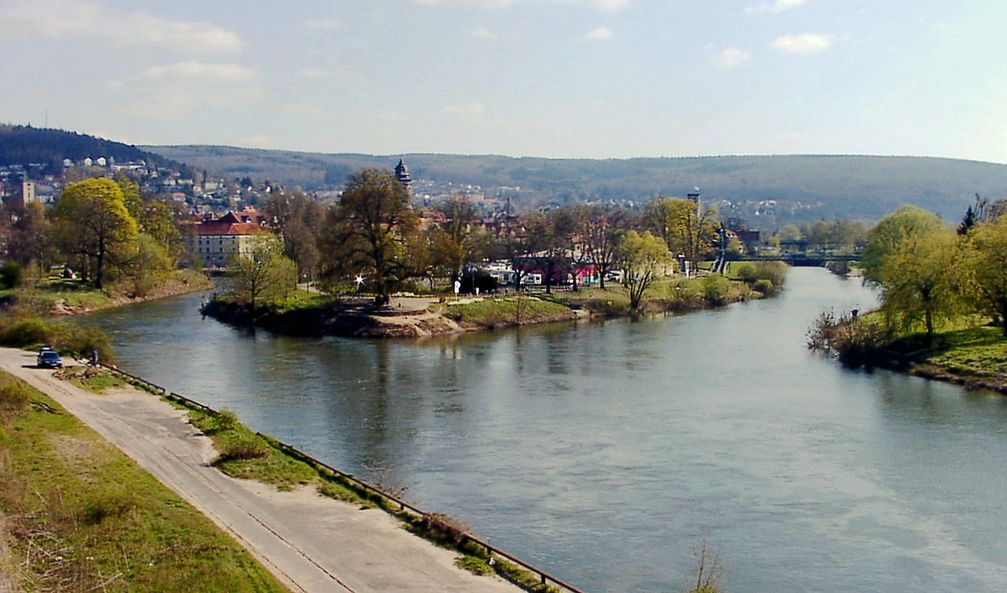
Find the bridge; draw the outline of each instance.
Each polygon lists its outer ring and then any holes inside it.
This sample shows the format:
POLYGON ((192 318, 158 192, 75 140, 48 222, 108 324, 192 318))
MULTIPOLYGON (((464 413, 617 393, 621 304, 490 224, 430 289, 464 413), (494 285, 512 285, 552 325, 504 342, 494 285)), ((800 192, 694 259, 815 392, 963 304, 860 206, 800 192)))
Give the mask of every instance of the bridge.
POLYGON ((792 266, 815 267, 820 267, 825 265, 830 262, 851 262, 860 260, 860 255, 848 254, 834 254, 823 252, 813 252, 811 253, 802 252, 798 253, 794 253, 774 255, 739 255, 733 256, 729 255, 725 257, 726 262, 737 261, 782 261, 787 263, 792 266))

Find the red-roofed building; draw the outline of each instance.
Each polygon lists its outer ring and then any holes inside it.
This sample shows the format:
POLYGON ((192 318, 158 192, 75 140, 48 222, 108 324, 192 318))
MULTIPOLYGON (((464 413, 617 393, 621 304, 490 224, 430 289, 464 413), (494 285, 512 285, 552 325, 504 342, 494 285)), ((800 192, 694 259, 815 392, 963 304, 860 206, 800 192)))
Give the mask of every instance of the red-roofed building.
POLYGON ((245 222, 231 211, 227 214, 217 219, 205 219, 195 225, 195 232, 189 237, 190 249, 202 258, 206 266, 219 268, 226 267, 230 258, 237 254, 247 254, 256 239, 256 235, 264 230, 257 222, 245 222))

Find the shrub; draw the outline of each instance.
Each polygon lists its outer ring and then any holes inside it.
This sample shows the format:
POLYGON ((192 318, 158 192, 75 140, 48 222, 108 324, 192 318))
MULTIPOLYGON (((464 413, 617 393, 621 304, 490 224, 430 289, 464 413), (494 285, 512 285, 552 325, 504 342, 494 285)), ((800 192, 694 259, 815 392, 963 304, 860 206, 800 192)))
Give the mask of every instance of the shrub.
POLYGON ((837 315, 832 312, 824 312, 816 320, 808 334, 808 347, 813 350, 834 353, 844 366, 855 368, 861 366, 872 366, 884 357, 884 350, 891 340, 891 336, 880 323, 875 320, 850 314, 837 315))
POLYGON ((0 288, 8 289, 17 287, 21 284, 23 277, 23 269, 18 263, 10 261, 0 266, 0 288))
POLYGON ((758 280, 753 284, 753 289, 758 292, 765 296, 773 294, 775 290, 775 286, 771 280, 764 278, 758 280))
POLYGON ((468 571, 473 574, 480 576, 490 575, 494 573, 493 569, 486 560, 478 557, 465 555, 456 560, 456 564, 458 567, 468 571))
POLYGON ((749 284, 754 284, 759 279, 757 267, 751 263, 746 262, 738 265, 733 270, 738 279, 749 284))
POLYGON ((267 456, 269 451, 265 442, 258 436, 246 430, 244 431, 239 431, 221 445, 221 451, 217 463, 235 460, 243 460, 261 458, 267 456))
POLYGON ((228 409, 223 409, 214 416, 212 422, 212 430, 218 432, 231 431, 239 428, 241 425, 236 413, 228 409))
POLYGON ((27 386, 19 381, 12 379, 4 379, 0 385, 0 412, 7 413, 23 410, 31 400, 31 394, 27 386))
POLYGON ((777 290, 783 287, 788 267, 782 262, 758 262, 756 265, 756 275, 757 279, 766 279, 771 281, 773 285, 777 290))
POLYGON ((434 541, 459 545, 466 541, 469 528, 464 523, 447 515, 439 513, 431 513, 424 516, 420 525, 426 532, 427 536, 434 541))
POLYGON ((719 307, 728 304, 730 298, 731 286, 731 282, 726 278, 720 275, 715 275, 706 276, 703 280, 703 291, 704 297, 708 305, 714 307, 719 307))

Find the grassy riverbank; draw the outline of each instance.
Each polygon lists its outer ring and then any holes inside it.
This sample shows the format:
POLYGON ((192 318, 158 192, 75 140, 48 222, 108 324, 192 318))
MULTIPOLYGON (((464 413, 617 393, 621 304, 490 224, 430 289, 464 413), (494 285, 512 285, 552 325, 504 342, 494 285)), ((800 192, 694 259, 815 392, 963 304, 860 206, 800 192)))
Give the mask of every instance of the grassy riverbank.
POLYGON ((142 286, 131 283, 113 284, 102 290, 76 279, 64 279, 52 276, 33 284, 27 284, 17 288, 0 290, 0 303, 6 307, 32 311, 36 314, 72 315, 137 302, 211 289, 214 283, 203 273, 195 270, 175 270, 163 277, 142 286))
POLYGON ((18 591, 76 591, 185 592, 194 590, 247 592, 286 591, 258 562, 202 515, 46 396, 6 374, 0 374, 0 507, 5 518, 4 532, 12 558, 5 568, 13 569, 18 591))
POLYGON ((827 348, 834 352, 843 364, 850 367, 869 366, 882 367, 963 385, 972 388, 989 390, 1007 394, 1007 339, 1003 334, 1003 328, 977 324, 976 319, 971 317, 957 319, 944 330, 937 332, 930 341, 923 333, 906 336, 894 336, 886 332, 880 314, 873 313, 855 319, 845 316, 823 316, 812 330, 809 345, 814 348, 827 348))
POLYGON ((282 334, 307 336, 334 335, 357 337, 422 337, 471 331, 482 331, 594 317, 614 317, 656 313, 681 313, 724 306, 732 303, 775 295, 782 289, 787 266, 779 263, 734 263, 726 275, 715 274, 697 278, 668 277, 656 282, 647 292, 643 307, 633 311, 626 287, 614 283, 605 289, 595 288, 503 295, 490 294, 477 297, 449 298, 441 297, 438 302, 416 306, 421 297, 409 297, 404 308, 400 299, 393 297, 391 305, 380 307, 363 298, 346 299, 298 292, 287 298, 253 308, 239 302, 230 295, 218 296, 203 308, 204 313, 226 323, 258 326, 282 334))

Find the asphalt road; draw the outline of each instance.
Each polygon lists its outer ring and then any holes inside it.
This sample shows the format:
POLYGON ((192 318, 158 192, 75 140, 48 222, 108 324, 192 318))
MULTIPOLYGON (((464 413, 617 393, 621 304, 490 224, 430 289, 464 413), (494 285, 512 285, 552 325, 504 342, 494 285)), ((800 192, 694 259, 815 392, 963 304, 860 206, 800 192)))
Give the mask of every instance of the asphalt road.
POLYGON ((53 377, 52 371, 35 369, 33 353, 0 347, 0 367, 41 390, 127 454, 169 488, 184 498, 240 542, 294 592, 514 593, 520 589, 496 577, 477 577, 454 566, 456 554, 408 533, 395 518, 375 509, 359 510, 356 506, 325 498, 308 489, 287 493, 259 483, 229 478, 207 464, 215 455, 211 442, 185 420, 185 414, 156 397, 132 389, 97 396, 53 377))

